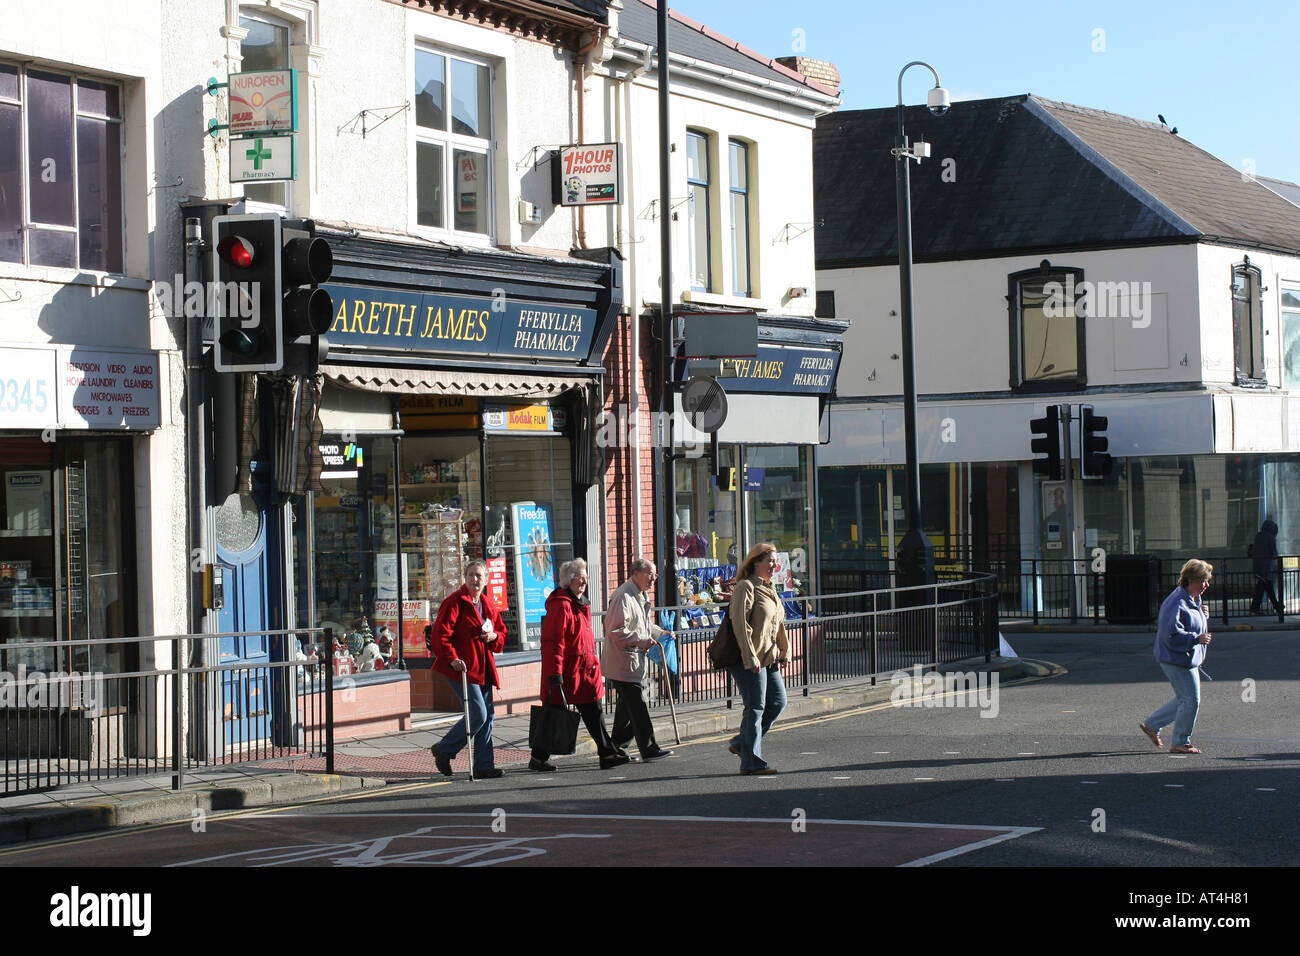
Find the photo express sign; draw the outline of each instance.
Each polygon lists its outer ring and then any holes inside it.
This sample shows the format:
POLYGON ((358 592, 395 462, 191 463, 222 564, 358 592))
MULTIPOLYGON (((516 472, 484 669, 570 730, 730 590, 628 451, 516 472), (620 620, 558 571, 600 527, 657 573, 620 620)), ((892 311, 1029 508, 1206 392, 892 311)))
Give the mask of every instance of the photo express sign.
POLYGON ((484 355, 525 357, 576 361, 588 358, 597 320, 597 311, 564 305, 530 303, 511 299, 393 291, 327 284, 323 286, 334 302, 335 318, 327 333, 330 345, 484 355))

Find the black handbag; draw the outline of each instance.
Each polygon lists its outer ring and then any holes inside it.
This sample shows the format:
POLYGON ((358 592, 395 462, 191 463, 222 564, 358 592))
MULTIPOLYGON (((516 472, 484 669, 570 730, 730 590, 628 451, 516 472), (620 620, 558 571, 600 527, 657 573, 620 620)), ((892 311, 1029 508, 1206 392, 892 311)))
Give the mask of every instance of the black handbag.
POLYGON ((726 669, 740 663, 741 657, 728 612, 724 612, 723 617, 712 640, 708 646, 707 652, 714 669, 726 669))
POLYGON ((531 748, 549 755, 572 755, 576 750, 577 735, 580 718, 578 712, 568 707, 561 687, 560 694, 563 705, 546 704, 531 706, 528 741, 531 748))

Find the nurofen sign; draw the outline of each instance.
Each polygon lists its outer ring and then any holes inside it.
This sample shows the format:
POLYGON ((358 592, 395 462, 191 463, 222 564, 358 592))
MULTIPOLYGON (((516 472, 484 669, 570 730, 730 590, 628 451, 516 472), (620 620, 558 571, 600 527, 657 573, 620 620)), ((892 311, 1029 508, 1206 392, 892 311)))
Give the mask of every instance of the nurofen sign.
POLYGON ((233 74, 229 75, 229 134, 233 137, 253 136, 274 133, 297 132, 296 83, 296 70, 279 70, 233 74))
POLYGON ((621 203, 621 145, 616 143, 565 146, 554 153, 553 170, 553 202, 562 206, 608 205, 621 203))

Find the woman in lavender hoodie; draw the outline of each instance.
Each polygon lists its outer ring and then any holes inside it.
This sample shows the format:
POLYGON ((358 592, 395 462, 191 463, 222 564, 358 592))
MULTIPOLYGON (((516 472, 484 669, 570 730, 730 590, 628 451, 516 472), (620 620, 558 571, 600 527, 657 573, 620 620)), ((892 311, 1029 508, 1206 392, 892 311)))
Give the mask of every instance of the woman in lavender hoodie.
POLYGON ((1164 746, 1160 731, 1170 723, 1174 724, 1172 753, 1201 754, 1200 750, 1190 743, 1200 701, 1200 668, 1212 639, 1208 629, 1208 612, 1201 598, 1212 580, 1213 565, 1198 559, 1191 559, 1182 567, 1179 586, 1164 600, 1159 613, 1154 655, 1175 690, 1175 697, 1140 724, 1140 729, 1158 748, 1164 746))

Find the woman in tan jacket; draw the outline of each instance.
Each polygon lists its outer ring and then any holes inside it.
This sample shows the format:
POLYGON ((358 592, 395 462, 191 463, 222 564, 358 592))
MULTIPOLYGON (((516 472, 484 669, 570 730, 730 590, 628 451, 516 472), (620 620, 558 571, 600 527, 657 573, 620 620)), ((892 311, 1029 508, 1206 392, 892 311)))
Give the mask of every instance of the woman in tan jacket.
POLYGON ((737 582, 730 601, 729 616, 741 656, 740 662, 729 669, 742 697, 743 705, 740 733, 732 739, 729 750, 741 757, 740 773, 748 775, 777 773, 762 757, 762 740, 786 705, 786 692, 780 669, 780 662, 790 659, 784 621, 784 606, 772 582, 777 560, 775 544, 766 542, 755 546, 746 556, 737 573, 737 582))

